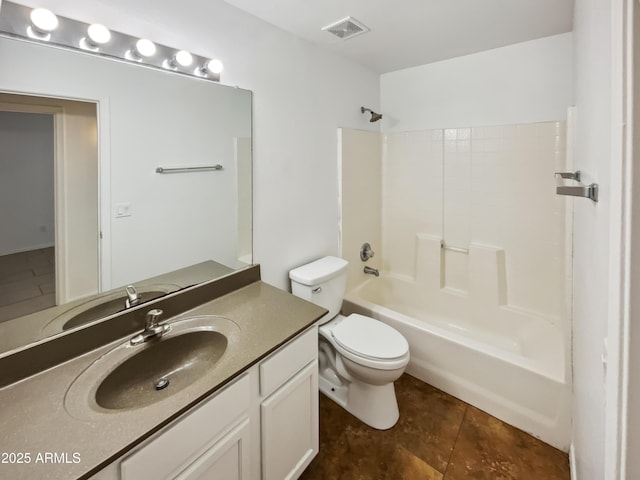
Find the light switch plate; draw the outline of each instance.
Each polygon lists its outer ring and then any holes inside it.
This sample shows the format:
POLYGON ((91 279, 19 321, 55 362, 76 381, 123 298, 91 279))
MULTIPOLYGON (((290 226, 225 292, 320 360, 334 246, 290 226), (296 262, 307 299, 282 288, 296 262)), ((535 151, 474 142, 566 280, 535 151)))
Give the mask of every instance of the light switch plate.
POLYGON ((127 203, 119 203, 115 205, 115 217, 118 218, 126 217, 131 216, 132 212, 131 203, 129 202, 125 202, 127 203))

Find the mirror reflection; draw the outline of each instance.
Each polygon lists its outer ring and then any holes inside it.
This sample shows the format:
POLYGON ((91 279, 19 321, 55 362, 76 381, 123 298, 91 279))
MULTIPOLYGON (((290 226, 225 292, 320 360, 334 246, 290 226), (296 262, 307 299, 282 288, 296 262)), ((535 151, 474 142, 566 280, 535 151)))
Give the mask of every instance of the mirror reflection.
POLYGON ((0 38, 0 56, 7 61, 0 79, 0 220, 3 226, 0 235, 0 353, 47 336, 74 329, 171 292, 222 275, 251 264, 251 92, 204 80, 10 38, 0 38), (42 75, 42 65, 47 65, 47 75, 42 75))

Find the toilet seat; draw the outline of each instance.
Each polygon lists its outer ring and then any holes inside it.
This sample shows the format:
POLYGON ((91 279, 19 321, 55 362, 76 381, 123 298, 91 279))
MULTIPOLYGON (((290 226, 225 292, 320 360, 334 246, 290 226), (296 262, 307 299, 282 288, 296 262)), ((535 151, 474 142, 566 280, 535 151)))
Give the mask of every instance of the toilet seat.
POLYGON ((331 336, 336 349, 347 358, 362 365, 384 370, 395 369, 407 365, 409 357, 409 349, 407 341, 398 331, 378 320, 358 314, 351 314, 331 328, 331 336))

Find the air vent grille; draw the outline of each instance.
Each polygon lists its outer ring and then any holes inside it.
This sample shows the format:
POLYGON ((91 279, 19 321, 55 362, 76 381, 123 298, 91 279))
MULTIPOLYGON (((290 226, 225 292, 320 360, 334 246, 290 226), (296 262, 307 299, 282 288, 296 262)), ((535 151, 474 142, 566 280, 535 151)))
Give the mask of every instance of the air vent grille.
POLYGON ((341 39, 345 40, 369 31, 369 28, 354 18, 352 17, 348 17, 322 28, 322 30, 330 33, 341 39))

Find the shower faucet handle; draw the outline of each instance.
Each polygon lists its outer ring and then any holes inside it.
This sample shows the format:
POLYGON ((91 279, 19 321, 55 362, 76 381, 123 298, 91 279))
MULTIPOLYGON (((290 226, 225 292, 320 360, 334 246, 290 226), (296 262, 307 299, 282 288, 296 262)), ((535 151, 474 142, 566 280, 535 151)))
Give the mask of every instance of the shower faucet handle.
POLYGON ((363 262, 365 262, 371 258, 374 257, 374 253, 371 248, 371 245, 367 242, 362 245, 362 246, 360 250, 360 257, 363 262))

